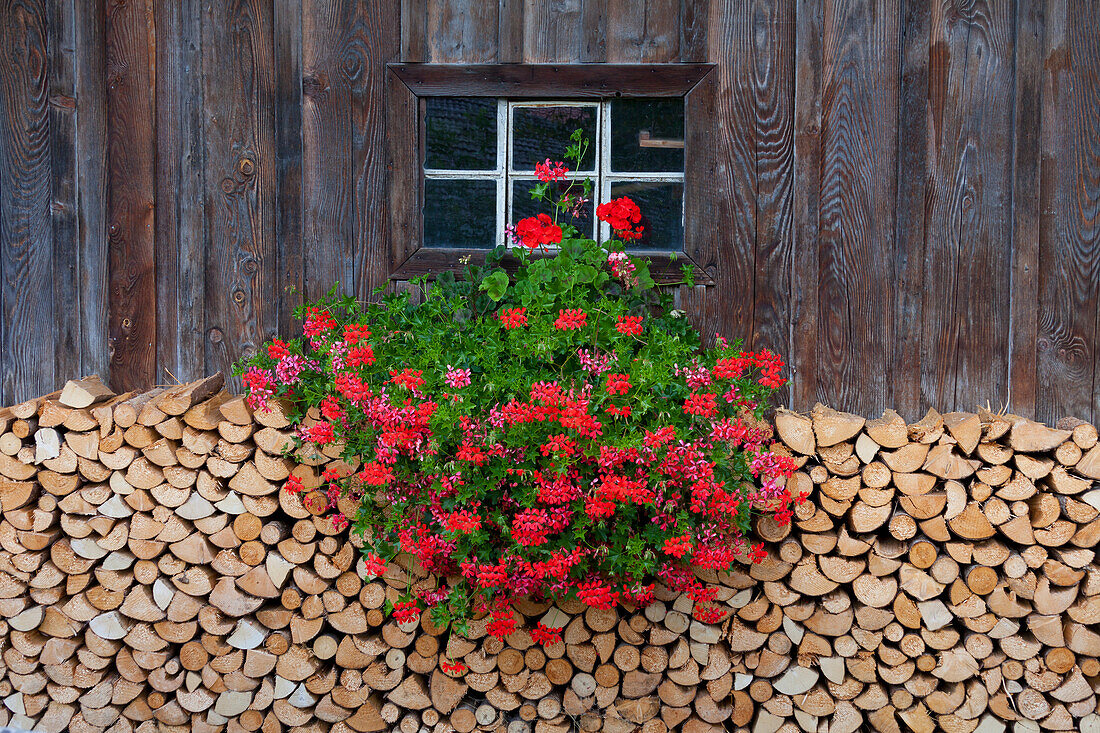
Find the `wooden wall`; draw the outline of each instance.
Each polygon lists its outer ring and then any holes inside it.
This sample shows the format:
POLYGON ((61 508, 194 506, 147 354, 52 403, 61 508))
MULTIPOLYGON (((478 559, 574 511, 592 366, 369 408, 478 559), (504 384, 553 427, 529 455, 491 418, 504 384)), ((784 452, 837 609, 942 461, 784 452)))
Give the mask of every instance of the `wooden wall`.
POLYGON ((362 297, 389 278, 386 130, 394 128, 394 98, 384 70, 387 62, 715 62, 696 113, 714 124, 692 167, 716 186, 714 205, 695 205, 688 227, 717 237, 716 286, 681 293, 681 302, 705 328, 781 351, 792 363, 791 403, 804 409, 818 400, 867 415, 892 405, 911 419, 932 404, 945 411, 982 401, 1050 421, 1066 414, 1100 420, 1100 4, 1053 0, 1039 2, 874 0, 463 0, 0 0, 0 403, 49 391, 77 373, 108 373, 116 389, 183 380, 228 366, 275 333, 291 331, 293 305, 338 281, 362 297))

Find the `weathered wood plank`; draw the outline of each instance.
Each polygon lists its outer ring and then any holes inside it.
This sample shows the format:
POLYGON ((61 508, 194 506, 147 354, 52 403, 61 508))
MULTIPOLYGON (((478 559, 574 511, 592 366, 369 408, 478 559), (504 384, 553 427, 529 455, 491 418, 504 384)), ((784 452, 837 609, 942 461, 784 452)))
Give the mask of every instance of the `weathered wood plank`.
POLYGON ((204 207, 204 149, 203 142, 204 92, 202 82, 202 34, 200 0, 156 0, 156 131, 156 186, 158 191, 156 221, 156 291, 158 380, 192 381, 205 376, 205 294, 207 237, 204 207))
POLYGON ((681 5, 679 0, 609 0, 607 4, 607 14, 605 35, 606 59, 613 63, 667 63, 676 61, 680 58, 681 18, 681 5))
POLYGON ((930 152, 928 79, 930 10, 927 3, 920 0, 902 0, 901 35, 901 71, 899 96, 898 139, 905 142, 898 145, 896 232, 893 244, 891 282, 884 283, 884 292, 890 293, 892 309, 887 342, 889 378, 886 385, 888 405, 910 420, 917 420, 927 407, 921 400, 921 363, 922 307, 926 238, 930 152))
POLYGON ((48 108, 49 76, 48 37, 48 15, 45 0, 28 0, 0 5, 0 46, 3 50, 3 61, 0 65, 0 102, 3 124, 0 134, 0 254, 0 344, 0 374, 4 402, 10 404, 53 389, 55 379, 53 359, 42 359, 51 352, 54 335, 54 292, 51 286, 52 254, 50 113, 48 108))
POLYGON ((106 0, 74 1, 76 117, 74 156, 77 162, 77 193, 76 208, 79 263, 78 294, 80 329, 79 349, 81 364, 79 375, 98 374, 106 381, 110 378, 108 338, 108 299, 107 162, 106 39, 106 0))
POLYGON ((566 63, 599 62, 606 60, 605 34, 607 29, 607 0, 524 0, 524 54, 523 61, 527 63, 566 63))
POLYGON ((792 259, 790 300, 790 352, 786 355, 790 379, 789 406, 797 410, 809 410, 819 398, 817 385, 818 275, 818 253, 820 226, 821 146, 822 113, 821 106, 821 72, 824 0, 799 0, 796 4, 796 61, 794 87, 794 137, 793 228, 796 245, 792 259))
POLYGON ((433 63, 491 63, 498 60, 498 36, 500 28, 499 6, 497 0, 474 0, 462 3, 444 2, 428 2, 426 22, 426 60, 433 63))
POLYGON ((1041 143, 1040 138, 1042 110, 1043 15, 1041 3, 1017 5, 1015 23, 1015 102, 1012 213, 1013 219, 1010 312, 1009 394, 1014 411, 1026 416, 1034 416, 1039 389, 1037 374, 1039 244, 1041 143))
POLYGON ((819 393, 831 404, 842 404, 859 414, 872 414, 885 406, 886 337, 890 309, 882 291, 888 286, 881 275, 887 271, 889 259, 882 243, 893 242, 895 217, 898 21, 898 4, 855 2, 826 9, 822 46, 822 175, 820 189, 819 291, 817 384, 819 393))
POLYGON ((112 2, 107 9, 106 59, 107 69, 109 282, 110 286, 109 329, 112 385, 117 391, 150 387, 159 376, 155 373, 156 339, 154 224, 155 218, 154 168, 155 162, 155 122, 152 96, 148 92, 155 86, 154 26, 151 0, 140 0, 129 3, 112 2))
POLYGON ((301 303, 304 284, 304 266, 301 234, 304 209, 302 194, 302 8, 299 0, 276 0, 274 4, 275 62, 276 67, 275 124, 276 166, 276 211, 275 234, 277 253, 277 265, 274 297, 278 300, 278 332, 287 335, 296 333, 298 325, 293 318, 294 308, 301 303))
MULTIPOLYGON (((776 3, 756 1, 750 9, 754 43, 751 85, 754 101, 757 133, 756 152, 756 254, 752 343, 755 350, 768 349, 779 355, 790 352, 790 300, 792 269, 791 264, 795 249, 792 194, 794 155, 793 99, 795 38, 795 9, 793 0, 776 3)), ((789 402, 790 387, 783 387, 775 397, 779 403, 789 402)))
POLYGON ((714 146, 715 163, 713 185, 717 204, 714 225, 717 247, 717 295, 723 303, 714 329, 729 339, 743 339, 747 348, 752 348, 755 271, 757 171, 756 166, 758 126, 756 104, 752 87, 754 50, 749 0, 715 0, 711 3, 708 36, 711 60, 718 62, 715 77, 716 88, 713 117, 721 142, 714 146))
MULTIPOLYGON (((497 60, 502 63, 518 63, 523 61, 524 49, 524 0, 499 0, 498 23, 498 49, 497 60)), ((406 60, 404 53, 401 60, 406 60)))
POLYGON ((445 64, 392 64, 389 69, 418 96, 469 96, 531 98, 559 97, 564 94, 570 98, 605 98, 617 96, 660 97, 680 97, 688 92, 714 68, 712 64, 600 64, 591 63, 563 66, 550 64, 528 65, 504 64, 469 65, 445 64))
POLYGON ((1045 11, 1045 56, 1043 69, 1042 200, 1040 219, 1040 251, 1037 377, 1040 386, 1036 412, 1039 419, 1050 420, 1070 413, 1083 417, 1091 404, 1093 419, 1100 413, 1100 398, 1096 391, 1098 316, 1100 308, 1100 126, 1096 123, 1100 100, 1100 8, 1050 0, 1045 11))
POLYGON ((49 117, 50 157, 52 190, 50 211, 52 217, 53 297, 54 309, 53 330, 54 373, 59 381, 67 375, 80 373, 81 327, 79 301, 80 258, 77 215, 76 101, 74 8, 72 0, 48 0, 49 117))
POLYGON ((954 409, 963 394, 967 403, 984 395, 995 403, 1007 400, 1008 314, 1011 226, 1010 216, 1011 164, 1013 21, 1006 4, 949 5, 932 8, 929 81, 933 143, 931 206, 927 236, 934 245, 926 249, 922 351, 922 392, 925 400, 943 409, 954 409))
POLYGON ((209 240, 204 309, 208 333, 205 358, 207 371, 228 371, 236 360, 252 353, 274 333, 277 323, 275 226, 275 166, 273 12, 270 4, 256 0, 235 0, 231 2, 207 4, 203 10, 203 95, 207 114, 204 129, 206 224, 209 240))

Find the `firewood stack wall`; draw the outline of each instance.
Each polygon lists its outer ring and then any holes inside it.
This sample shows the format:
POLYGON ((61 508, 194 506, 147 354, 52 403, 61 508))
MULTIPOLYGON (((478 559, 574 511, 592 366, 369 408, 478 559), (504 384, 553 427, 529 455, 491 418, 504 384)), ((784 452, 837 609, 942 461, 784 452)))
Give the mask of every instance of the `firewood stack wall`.
POLYGON ((768 544, 768 560, 738 573, 706 576, 731 615, 718 625, 699 622, 689 599, 665 592, 647 609, 603 611, 567 604, 520 603, 521 629, 500 641, 475 620, 466 637, 443 633, 426 619, 398 626, 382 609, 421 577, 415 567, 392 567, 384 579, 363 582, 354 540, 307 510, 310 495, 289 496, 278 489, 293 470, 314 490, 332 457, 316 453, 287 459, 288 424, 280 411, 255 414, 216 377, 143 394, 112 395, 95 377, 72 381, 60 392, 0 411, 0 722, 44 732, 305 731, 435 733, 687 732, 1100 730, 1100 569, 1093 553, 1100 531, 1100 448, 1095 427, 1069 418, 1053 428, 1003 414, 932 414, 910 426, 894 413, 869 421, 819 406, 809 417, 781 411, 775 417, 778 439, 800 463, 790 488, 808 495, 786 528, 767 518, 755 530, 768 544), (527 631, 539 622, 563 629, 561 643, 534 645, 527 631), (464 674, 443 671, 447 659, 464 663, 464 674))

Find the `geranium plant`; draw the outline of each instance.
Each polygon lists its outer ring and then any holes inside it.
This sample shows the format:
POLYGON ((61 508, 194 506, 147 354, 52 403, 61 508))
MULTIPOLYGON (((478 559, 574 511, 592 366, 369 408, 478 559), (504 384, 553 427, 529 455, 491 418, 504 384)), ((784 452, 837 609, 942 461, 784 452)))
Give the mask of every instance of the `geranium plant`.
MULTIPOLYGON (((770 352, 747 353, 718 336, 706 347, 686 318, 653 282, 645 259, 623 253, 626 243, 640 235, 644 220, 637 204, 625 197, 597 206, 596 214, 615 234, 603 244, 582 236, 577 224, 592 184, 569 178, 567 162, 581 160, 586 142, 576 134, 563 162, 539 163, 533 196, 547 205, 547 213, 519 221, 508 231, 512 242, 489 253, 484 265, 467 264, 462 279, 442 272, 417 304, 406 294, 385 294, 377 304, 334 295, 300 308, 304 337, 271 343, 238 367, 257 410, 273 398, 288 399, 299 443, 339 448, 349 469, 326 471, 319 479, 329 510, 350 495, 359 505, 355 516, 333 515, 364 536, 367 570, 378 576, 399 553, 408 553, 438 581, 413 588, 392 610, 403 621, 429 607, 440 625, 490 613, 489 632, 502 637, 515 627, 510 601, 518 597, 574 597, 595 608, 648 604, 658 582, 695 598, 698 617, 711 622, 723 615, 710 605, 715 591, 697 579, 693 566, 719 571, 763 555, 745 539, 751 511, 771 511, 779 522, 790 521, 790 498, 779 480, 793 470, 792 462, 765 449, 771 431, 761 419, 769 395, 783 383, 781 359, 770 352)), ((304 467, 288 480, 284 490, 301 491, 303 475, 318 478, 304 467)), ((552 641, 556 630, 538 628, 536 639, 552 641)))

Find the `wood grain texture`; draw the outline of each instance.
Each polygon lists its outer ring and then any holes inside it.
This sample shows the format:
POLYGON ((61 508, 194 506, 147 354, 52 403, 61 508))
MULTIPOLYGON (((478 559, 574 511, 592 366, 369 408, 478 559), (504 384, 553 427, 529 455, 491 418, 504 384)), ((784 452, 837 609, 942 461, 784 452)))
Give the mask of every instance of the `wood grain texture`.
POLYGON ((434 63, 491 63, 498 60, 498 37, 500 30, 500 8, 497 0, 465 0, 461 2, 428 2, 426 18, 426 61, 434 63))
POLYGON ((885 408, 886 335, 890 311, 881 277, 889 261, 884 244, 893 242, 895 193, 894 187, 897 104, 896 84, 892 82, 897 64, 898 12, 896 2, 885 8, 873 3, 855 1, 828 5, 823 20, 821 99, 822 118, 818 296, 819 302, 817 347, 819 396, 868 415, 885 408))
POLYGON ((49 103, 50 176, 52 187, 50 207, 52 221, 53 295, 54 312, 52 341, 55 345, 53 370, 55 375, 80 373, 81 333, 79 277, 81 261, 78 238, 76 133, 75 18, 73 2, 69 0, 47 0, 48 23, 49 103))
POLYGON ((1100 408, 1096 388, 1098 312, 1100 308, 1100 127, 1097 110, 1100 106, 1100 18, 1095 7, 1083 13, 1078 5, 1052 0, 1045 8, 1045 55, 1043 81, 1042 184, 1037 371, 1040 388, 1036 407, 1039 415, 1081 414, 1090 408, 1095 416, 1100 408))
POLYGON ((796 243, 791 265, 790 316, 790 350, 787 356, 790 406, 800 409, 808 409, 819 400, 817 384, 818 270, 818 257, 820 222, 821 150, 822 111, 821 106, 821 71, 824 0, 799 0, 796 4, 796 60, 794 86, 794 104, 793 235, 796 243))
MULTIPOLYGON (((77 247, 79 260, 77 281, 80 328, 80 374, 99 374, 105 380, 109 380, 108 317, 108 296, 107 157, 106 38, 106 0, 87 0, 83 2, 74 2, 76 119, 75 131, 77 247)), ((59 375, 54 387, 70 375, 59 375)))
POLYGON ((261 343, 275 333, 277 317, 276 284, 276 248, 274 238, 275 167, 273 14, 271 4, 257 0, 235 0, 205 5, 202 20, 203 44, 204 143, 206 225, 209 239, 205 286, 206 370, 228 372, 237 359, 254 353, 261 343))
POLYGON ((1030 416, 1034 412, 1039 390, 1037 378, 1038 307, 1039 299, 1040 196, 1036 195, 1040 189, 1041 173, 1042 81, 1044 30, 1043 7, 1037 3, 1017 5, 1015 23, 1015 101, 1012 211, 1013 215, 1010 308, 1009 394, 1013 407, 1030 416))
POLYGON ((302 98, 303 85, 302 62, 302 6, 298 0, 276 0, 273 8, 274 18, 276 79, 275 114, 276 174, 276 211, 275 234, 277 253, 277 271, 278 331, 283 334, 296 333, 298 325, 293 318, 293 309, 302 303, 304 287, 304 265, 302 241, 302 221, 304 210, 302 191, 302 98))
POLYGON ((619 96, 648 97, 682 97, 713 69, 713 64, 604 64, 586 63, 564 65, 540 64, 391 64, 389 70, 418 96, 463 96, 529 98, 561 97, 576 98, 605 98, 619 96))
POLYGON ((1011 155, 1013 22, 1004 4, 969 3, 962 7, 950 2, 934 6, 931 18, 929 85, 931 116, 928 129, 934 151, 931 166, 932 186, 927 238, 937 245, 926 248, 922 348, 922 393, 925 401, 952 410, 960 397, 967 402, 976 394, 1007 400, 1008 308, 996 305, 1009 290, 1011 219, 1005 215, 1011 199, 1011 155))
POLYGON ((928 4, 922 0, 901 0, 900 76, 898 126, 896 229, 891 260, 892 288, 886 288, 892 301, 892 317, 888 323, 887 362, 891 377, 887 382, 888 403, 907 419, 918 420, 926 406, 921 399, 921 349, 925 252, 927 238, 929 165, 932 155, 931 138, 926 132, 929 123, 928 84, 929 63, 930 15, 928 4))
POLYGON ((715 73, 716 88, 713 115, 718 135, 725 143, 714 147, 714 189, 716 204, 714 223, 717 251, 717 295, 722 303, 714 329, 730 340, 743 339, 750 349, 754 321, 750 282, 755 283, 755 266, 758 129, 756 102, 752 85, 754 58, 750 0, 713 0, 710 5, 710 24, 708 30, 709 58, 722 60, 715 73))
POLYGON ((606 58, 613 63, 669 63, 680 59, 681 20, 681 4, 679 0, 608 0, 605 40, 606 58))
POLYGON ((561 63, 600 62, 606 60, 607 0, 524 0, 523 21, 524 27, 524 63, 561 63))
POLYGON ((154 166, 155 162, 155 122, 153 100, 148 91, 155 88, 154 27, 152 0, 129 2, 110 0, 107 9, 106 38, 108 141, 108 220, 110 308, 109 314, 110 362, 112 386, 118 391, 152 386, 156 381, 155 230, 154 166))
POLYGON ((197 0, 157 0, 155 7, 157 40, 156 47, 156 188, 164 195, 157 196, 156 235, 157 374, 160 381, 191 381, 205 376, 205 294, 207 238, 204 192, 205 154, 203 143, 204 94, 203 85, 201 3, 197 0))
POLYGON ((51 161, 49 95, 48 16, 45 0, 10 0, 0 5, 0 46, 4 60, 0 67, 0 100, 3 123, 0 133, 0 273, 0 337, 3 347, 0 359, 3 399, 7 403, 28 398, 51 387, 55 379, 53 359, 47 356, 55 333, 54 291, 51 286, 53 221, 51 217, 51 161))
MULTIPOLYGON (((794 84, 795 8, 793 0, 779 3, 754 2, 750 11, 752 25, 753 55, 751 86, 754 102, 757 134, 755 159, 756 193, 755 271, 753 291, 753 329, 751 341, 754 350, 768 349, 777 354, 785 354, 790 352, 790 302, 792 263, 795 247, 793 223, 794 109, 794 84)), ((776 401, 789 402, 790 388, 785 387, 776 394, 776 401)))

